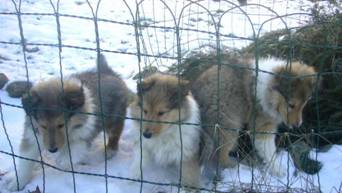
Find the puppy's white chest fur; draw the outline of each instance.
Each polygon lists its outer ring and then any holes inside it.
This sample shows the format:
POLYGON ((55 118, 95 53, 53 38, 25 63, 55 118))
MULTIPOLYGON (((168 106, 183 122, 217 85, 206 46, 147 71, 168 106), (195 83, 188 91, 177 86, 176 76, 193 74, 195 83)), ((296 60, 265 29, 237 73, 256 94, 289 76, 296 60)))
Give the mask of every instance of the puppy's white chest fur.
MULTIPOLYGON (((258 74, 257 87, 257 98, 259 101, 264 111, 271 117, 277 121, 275 122, 281 122, 281 118, 278 115, 278 114, 272 105, 273 101, 268 98, 268 94, 270 93, 270 89, 269 85, 275 75, 274 74, 274 69, 280 66, 285 65, 286 65, 286 61, 271 57, 267 58, 262 58, 260 59, 258 65, 259 63, 258 69, 260 70, 258 74)), ((256 67, 256 64, 254 64, 254 67, 256 67)))
MULTIPOLYGON (((58 167, 65 169, 71 169, 70 155, 71 155, 73 164, 77 164, 85 162, 85 158, 89 150, 89 146, 92 141, 92 136, 95 131, 95 118, 90 116, 89 116, 82 127, 78 128, 69 128, 68 136, 70 149, 69 153, 69 148, 67 142, 66 143, 63 148, 62 148, 57 152, 53 154, 49 153, 48 152, 47 156, 54 159, 58 167)), ((36 143, 34 135, 31 128, 27 128, 32 131, 25 132, 27 136, 23 137, 28 140, 33 144, 36 143)), ((41 134, 37 133, 37 136, 40 144, 43 144, 43 139, 41 134)), ((47 149, 42 145, 41 146, 42 150, 47 151, 47 149)))
MULTIPOLYGON (((181 128, 178 124, 176 124, 167 129, 163 132, 158 135, 148 139, 142 137, 142 152, 144 157, 161 165, 175 164, 179 164, 181 160, 181 155, 183 155, 182 161, 193 159, 195 155, 196 156, 199 150, 200 134, 200 125, 192 125, 195 124, 199 124, 200 122, 199 111, 198 106, 194 99, 190 96, 188 96, 187 99, 190 105, 189 106, 191 114, 189 118, 182 122, 188 124, 181 124, 181 128), (180 129, 181 129, 182 138, 180 138, 180 129)), ((136 135, 138 137, 135 144, 138 146, 140 145, 139 138, 140 134, 138 129, 136 135)), ((136 147, 137 152, 140 148, 136 147)))

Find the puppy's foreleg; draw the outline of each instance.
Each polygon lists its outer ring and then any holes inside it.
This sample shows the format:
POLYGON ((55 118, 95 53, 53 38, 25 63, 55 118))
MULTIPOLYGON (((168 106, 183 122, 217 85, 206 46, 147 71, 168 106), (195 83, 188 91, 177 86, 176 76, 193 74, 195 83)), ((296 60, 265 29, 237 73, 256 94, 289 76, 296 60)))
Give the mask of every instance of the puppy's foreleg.
POLYGON ((200 169, 199 162, 196 160, 192 160, 190 161, 183 161, 182 164, 182 185, 188 186, 191 187, 199 188, 200 182, 200 169))
MULTIPOLYGON (((19 188, 19 190, 23 189, 27 183, 31 180, 33 168, 35 164, 35 162, 20 158, 19 159, 17 169, 19 188)), ((37 144, 33 141, 29 139, 25 138, 23 138, 20 145, 20 156, 31 159, 37 159, 39 155, 37 144)), ((17 184, 17 180, 15 172, 11 172, 7 175, 6 175, 4 180, 7 185, 7 189, 11 191, 15 191, 18 190, 17 184)))
MULTIPOLYGON (((229 157, 229 152, 233 150, 237 142, 238 136, 238 132, 234 131, 228 131, 224 129, 222 129, 218 132, 220 132, 220 146, 218 147, 219 153, 219 159, 220 167, 226 168, 230 168, 235 166, 237 164, 236 160, 233 159, 229 157)), ((231 127, 234 128, 238 128, 236 127, 231 127)))
POLYGON ((266 163, 267 170, 272 174, 270 175, 281 177, 285 176, 285 172, 280 164, 276 162, 276 152, 275 135, 273 134, 256 134, 255 141, 255 147, 257 151, 257 152, 266 163))
POLYGON ((107 146, 109 149, 113 151, 117 151, 118 149, 119 140, 124 126, 124 119, 119 119, 121 120, 117 120, 117 124, 116 122, 114 126, 112 126, 114 127, 109 129, 109 140, 107 146))
POLYGON ((140 148, 136 147, 137 148, 134 152, 134 156, 132 164, 130 170, 131 178, 140 180, 141 178, 141 169, 143 170, 145 166, 150 160, 150 155, 146 150, 145 152, 143 148, 142 154, 142 158, 141 155, 140 148), (142 165, 139 164, 141 163, 142 165))
POLYGON ((69 149, 67 146, 63 148, 59 154, 56 159, 56 162, 57 166, 63 168, 61 169, 71 170, 70 154, 71 156, 72 163, 75 168, 75 165, 80 164, 87 164, 89 160, 90 159, 87 160, 86 158, 89 152, 89 143, 88 145, 85 141, 79 140, 79 141, 68 144, 70 145, 70 151, 69 153, 69 149))

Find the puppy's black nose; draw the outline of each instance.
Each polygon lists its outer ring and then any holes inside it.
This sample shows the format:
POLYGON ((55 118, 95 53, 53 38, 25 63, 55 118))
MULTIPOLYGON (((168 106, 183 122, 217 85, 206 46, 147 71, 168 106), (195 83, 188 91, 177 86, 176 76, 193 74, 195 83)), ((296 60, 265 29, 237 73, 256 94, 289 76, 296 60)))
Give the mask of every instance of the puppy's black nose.
POLYGON ((148 131, 144 131, 143 134, 144 137, 147 138, 151 138, 152 137, 152 133, 148 131))
POLYGON ((52 153, 54 153, 58 151, 58 148, 56 147, 54 148, 50 148, 48 151, 52 153))
POLYGON ((300 124, 296 123, 298 124, 292 124, 290 127, 290 129, 298 129, 300 126, 300 124))

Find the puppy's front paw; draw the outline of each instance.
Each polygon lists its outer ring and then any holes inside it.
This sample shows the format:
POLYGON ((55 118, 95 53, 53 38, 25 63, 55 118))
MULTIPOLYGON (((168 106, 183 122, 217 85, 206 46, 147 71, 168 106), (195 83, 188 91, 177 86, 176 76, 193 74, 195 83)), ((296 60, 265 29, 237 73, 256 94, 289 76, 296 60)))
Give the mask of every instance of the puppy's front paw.
POLYGON ((269 164, 265 167, 267 167, 267 171, 273 176, 275 176, 281 178, 285 177, 286 175, 286 170, 279 164, 275 162, 273 162, 269 164))
MULTIPOLYGON (((69 157, 66 157, 60 156, 55 160, 56 162, 56 166, 60 168, 61 169, 67 170, 71 170, 71 163, 69 157)), ((74 166, 75 162, 73 159, 73 164, 74 166)))
POLYGON ((109 149, 110 148, 106 149, 106 154, 105 158, 108 160, 112 158, 117 154, 117 150, 109 149))
MULTIPOLYGON (((141 178, 140 165, 137 163, 133 163, 133 164, 130 169, 129 178, 131 178, 132 180, 139 180, 137 181, 141 180, 141 178)), ((131 181, 133 182, 135 181, 131 181)))
POLYGON ((26 184, 29 180, 30 179, 25 179, 22 177, 18 176, 19 188, 18 186, 17 179, 15 173, 16 172, 9 172, 3 177, 2 182, 4 188, 11 192, 22 190, 26 184))
POLYGON ((141 180, 141 177, 140 170, 135 170, 131 169, 130 174, 130 178, 133 180, 141 180))

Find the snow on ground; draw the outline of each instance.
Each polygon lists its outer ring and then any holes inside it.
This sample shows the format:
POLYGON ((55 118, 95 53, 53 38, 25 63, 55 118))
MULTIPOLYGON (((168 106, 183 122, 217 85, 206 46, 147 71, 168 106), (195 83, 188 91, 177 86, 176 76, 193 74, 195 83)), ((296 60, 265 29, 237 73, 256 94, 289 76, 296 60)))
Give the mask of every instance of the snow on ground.
MULTIPOLYGON (((233 7, 230 3, 222 1, 220 3, 209 0, 202 1, 198 4, 190 4, 186 1, 176 0, 168 0, 164 1, 150 0, 141 1, 139 8, 140 23, 146 26, 139 28, 139 39, 140 51, 143 55, 140 63, 137 56, 137 45, 133 23, 136 12, 135 0, 117 1, 102 0, 99 7, 98 18, 111 20, 116 22, 98 21, 100 46, 103 50, 111 67, 121 74, 130 89, 135 90, 135 81, 131 78, 139 71, 138 66, 143 67, 153 65, 163 70, 169 65, 176 62, 177 51, 175 29, 176 23, 180 28, 181 54, 185 54, 190 50, 209 44, 215 44, 215 29, 213 23, 219 21, 220 15, 224 15, 221 20, 219 31, 222 35, 219 42, 224 46, 235 48, 240 48, 250 43, 249 39, 265 32, 286 27, 293 28, 303 25, 309 18, 304 14, 299 14, 279 19, 267 20, 276 16, 268 8, 273 10, 280 15, 292 13, 305 13, 312 4, 306 1, 264 0, 249 0, 250 4, 262 4, 267 7, 252 5, 247 7, 235 8, 227 13, 223 12, 233 7), (167 57, 172 58, 147 57, 143 54, 167 57), (213 32, 210 34, 195 31, 196 30, 213 32), (169 28, 152 28, 152 25, 169 28), (249 18, 241 13, 246 12, 249 18), (193 31, 183 30, 185 27, 193 31), (208 15, 208 9, 212 15, 208 15)), ((64 0, 59 3, 59 13, 64 14, 60 17, 61 37, 63 48, 61 55, 62 69, 59 64, 58 47, 44 44, 58 45, 57 27, 55 17, 50 15, 34 15, 30 14, 22 15, 23 29, 23 35, 28 46, 26 51, 27 57, 28 77, 33 82, 55 76, 59 76, 61 69, 64 75, 95 67, 96 47, 94 24, 92 20, 83 19, 67 16, 74 15, 92 18, 90 6, 83 0, 64 0), (72 46, 83 47, 87 49, 76 49, 72 46)), ((318 187, 318 178, 323 192, 336 192, 341 191, 342 178, 340 174, 342 170, 342 146, 335 145, 326 153, 317 153, 318 160, 323 162, 324 166, 318 175, 311 176, 300 172, 293 176, 294 167, 290 159, 288 178, 281 179, 262 176, 259 170, 254 170, 254 183, 276 186, 308 189, 318 187)), ((4 14, 15 12, 14 4, 10 1, 0 0, 0 71, 5 73, 12 80, 26 80, 27 75, 24 62, 20 36, 17 16, 12 14, 4 14)), ((0 151, 11 152, 5 133, 6 128, 15 153, 18 153, 18 147, 23 129, 23 121, 24 113, 21 109, 1 104, 4 125, 0 124, 0 151)), ((132 157, 132 149, 130 141, 131 122, 127 120, 119 151, 112 159, 108 160, 108 175, 123 177, 129 177, 128 170, 132 157)), ((251 182, 251 169, 243 164, 238 167, 224 170, 223 182, 218 185, 219 190, 228 191, 251 182)), ((73 192, 72 174, 61 172, 46 166, 46 193, 64 192, 73 192)), ((105 181, 103 177, 76 174, 76 191, 84 193, 105 192, 105 181)), ((76 166, 76 171, 104 174, 104 161, 99 159, 101 150, 95 145, 89 156, 89 165, 76 166)), ((53 13, 53 8, 48 0, 23 0, 21 9, 22 13, 53 13)), ((139 192, 140 184, 117 179, 108 179, 108 191, 114 193, 139 192)), ((177 179, 162 168, 151 167, 146 169, 146 179, 165 183, 177 179)), ((11 156, 0 153, 0 174, 13 170, 13 161, 11 156)), ((143 192, 177 192, 177 188, 169 186, 162 186, 143 184, 143 192)), ((35 189, 36 184, 42 189, 42 169, 38 166, 34 178, 22 192, 35 189)), ((16 105, 20 105, 20 100, 9 98, 5 92, 0 91, 0 98, 2 102, 16 105)), ((281 152, 279 159, 285 169, 288 158, 287 152, 281 152)), ((266 190, 272 186, 262 187, 257 185, 255 189, 266 190)), ((203 183, 204 188, 211 188, 212 185, 203 183)), ((97 0, 92 0, 91 4, 95 7, 97 0)), ((0 193, 6 192, 0 187, 0 193)), ((101 144, 100 136, 97 144, 101 144)), ((51 1, 56 6, 57 1, 51 1)), ((316 157, 316 152, 311 153, 316 157)))
MULTIPOLYGON (((306 190, 318 189, 318 175, 310 175, 300 172, 296 175, 293 174, 295 170, 291 160, 289 162, 289 179, 285 178, 281 179, 269 176, 263 176, 261 172, 257 169, 254 170, 254 183, 259 185, 255 185, 255 188, 264 192, 275 190, 279 191, 279 187, 285 189, 287 183, 292 188, 300 188, 306 190)), ((323 192, 337 192, 340 187, 342 180, 340 173, 342 172, 342 146, 335 145, 327 152, 317 154, 318 158, 324 165, 319 174, 321 188, 323 192)), ((14 153, 19 154, 18 149, 23 129, 24 113, 22 109, 1 105, 5 127, 1 126, 0 139, 0 150, 6 152, 11 152, 7 138, 4 131, 6 130, 14 149, 14 153)), ((108 166, 108 175, 113 176, 126 178, 130 178, 129 169, 132 159, 132 146, 130 138, 131 122, 129 119, 126 123, 124 132, 120 141, 120 148, 116 155, 107 162, 108 166)), ((241 165, 238 167, 224 170, 223 175, 223 181, 218 186, 218 190, 225 191, 231 191, 243 187, 247 187, 247 183, 251 182, 252 170, 247 166, 241 165)), ((74 191, 72 176, 73 175, 45 166, 45 193, 57 193, 61 192, 66 193, 74 191)), ((89 159, 87 165, 77 165, 74 171, 103 175, 105 166, 102 153, 103 151, 99 145, 103 144, 101 133, 89 153, 89 159)), ((105 192, 105 178, 92 175, 87 175, 75 174, 77 192, 87 193, 100 192, 105 192)), ((177 182, 177 176, 172 174, 168 169, 157 167, 151 165, 144 169, 144 179, 152 182, 167 183, 177 182)), ((108 178, 108 190, 113 193, 140 192, 140 183, 126 180, 121 180, 114 178, 108 178)), ((43 183, 43 176, 41 166, 37 165, 35 169, 35 176, 31 182, 21 192, 25 193, 29 190, 34 190, 37 184, 42 191, 43 183)), ((177 192, 177 187, 143 184, 143 192, 151 193, 163 191, 170 192, 177 192)), ((0 159, 0 173, 5 173, 13 170, 13 160, 11 156, 5 154, 1 154, 0 159)), ((0 91, 0 97, 2 102, 8 103, 16 105, 21 105, 20 100, 8 97, 4 91, 0 91)), ((287 168, 288 153, 282 151, 276 160, 281 162, 284 169, 287 168)), ((211 189, 213 186, 204 179, 202 184, 203 188, 211 189)), ((7 193, 1 185, 0 188, 0 193, 7 193)), ((312 151, 312 157, 316 156, 316 152, 312 151)), ((47 159, 47 163, 53 164, 54 163, 47 159)))

